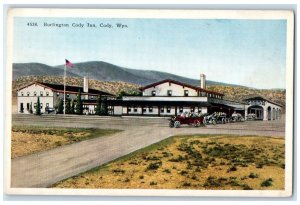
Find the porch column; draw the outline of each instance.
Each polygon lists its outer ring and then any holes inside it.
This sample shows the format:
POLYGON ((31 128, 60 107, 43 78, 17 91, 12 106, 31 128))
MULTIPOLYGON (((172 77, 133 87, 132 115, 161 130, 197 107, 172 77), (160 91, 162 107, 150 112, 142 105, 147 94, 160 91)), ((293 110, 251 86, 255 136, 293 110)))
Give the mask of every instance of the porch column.
POLYGON ((268 120, 268 113, 267 108, 263 108, 263 120, 266 121, 268 120))

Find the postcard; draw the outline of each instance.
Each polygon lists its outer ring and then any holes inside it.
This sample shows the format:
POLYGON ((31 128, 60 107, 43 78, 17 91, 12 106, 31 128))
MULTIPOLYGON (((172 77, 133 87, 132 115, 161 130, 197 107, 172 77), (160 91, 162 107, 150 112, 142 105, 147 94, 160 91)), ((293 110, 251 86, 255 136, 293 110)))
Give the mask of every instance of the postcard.
POLYGON ((6 89, 5 184, 5 193, 15 195, 90 195, 113 196, 215 196, 288 197, 292 196, 293 176, 293 79, 294 15, 292 11, 242 10, 195 10, 101 9, 51 9, 13 8, 8 11, 7 25, 6 70, 6 89))

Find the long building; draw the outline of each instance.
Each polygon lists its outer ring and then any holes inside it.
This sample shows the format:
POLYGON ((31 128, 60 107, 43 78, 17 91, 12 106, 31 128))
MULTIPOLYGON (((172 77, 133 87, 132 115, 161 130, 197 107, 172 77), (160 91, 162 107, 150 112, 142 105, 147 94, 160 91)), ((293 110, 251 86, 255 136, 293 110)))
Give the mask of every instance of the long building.
MULTIPOLYGON (((59 101, 64 98, 64 85, 60 84, 55 84, 40 82, 34 82, 30 84, 18 89, 17 92, 17 105, 18 113, 30 114, 30 107, 32 107, 32 112, 34 113, 36 112, 37 100, 39 97, 41 113, 45 113, 48 108, 57 109, 59 101)), ((78 93, 80 93, 82 101, 84 113, 87 114, 95 114, 95 110, 98 96, 112 98, 113 100, 114 96, 112 94, 94 89, 89 89, 88 84, 88 79, 84 78, 84 87, 72 86, 66 86, 66 99, 71 100, 71 99, 75 100, 78 93)))
MULTIPOLYGON (((247 99, 243 102, 238 102, 224 99, 224 94, 216 92, 206 89, 206 77, 203 73, 200 76, 199 86, 191 85, 170 79, 166 79, 161 81, 150 84, 140 88, 141 96, 124 96, 120 99, 110 93, 88 88, 88 80, 84 78, 84 87, 66 86, 66 99, 75 99, 77 94, 80 92, 85 114, 95 114, 97 104, 96 100, 98 96, 102 96, 106 98, 108 114, 115 116, 169 116, 178 115, 184 112, 194 112, 199 114, 204 113, 223 112, 230 116, 234 113, 239 113, 246 117, 249 114, 254 113, 259 120, 276 120, 280 118, 282 106, 278 104, 259 96, 247 99)), ((59 99, 63 99, 63 85, 36 82, 23 87, 18 90, 18 113, 30 113, 29 109, 31 102, 33 105, 33 112, 35 112, 37 100, 38 96, 40 99, 42 112, 45 112, 47 107, 53 108, 57 108, 59 99)))
POLYGON ((242 103, 233 101, 226 100, 223 98, 224 94, 212 91, 206 89, 206 76, 201 73, 200 78, 199 87, 191 85, 170 79, 163 80, 140 88, 143 96, 125 96, 120 100, 109 102, 113 108, 113 115, 132 115, 155 116, 168 116, 177 115, 183 112, 210 113, 217 111, 220 112, 224 112, 230 115, 234 112, 239 112, 244 114, 246 103, 242 103))

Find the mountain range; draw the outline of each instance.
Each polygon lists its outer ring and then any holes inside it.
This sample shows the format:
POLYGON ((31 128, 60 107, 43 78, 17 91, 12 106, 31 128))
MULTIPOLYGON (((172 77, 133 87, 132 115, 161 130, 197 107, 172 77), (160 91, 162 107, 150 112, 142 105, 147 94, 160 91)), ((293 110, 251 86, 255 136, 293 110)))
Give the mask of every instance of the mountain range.
MULTIPOLYGON (((159 81, 165 79, 171 79, 197 86, 201 83, 199 79, 193 79, 180 76, 165 72, 156 71, 150 70, 142 70, 126 68, 111 64, 106 62, 100 61, 91 61, 87 62, 75 63, 71 69, 67 68, 67 76, 72 77, 82 77, 87 76, 91 79, 103 81, 119 81, 137 84, 138 85, 144 85, 159 81)), ((63 76, 64 65, 50 66, 45 64, 37 63, 13 63, 13 80, 17 79, 24 76, 63 76)), ((207 85, 239 86, 241 85, 227 84, 225 83, 207 80, 207 85)), ((200 79, 200 73, 196 73, 199 75, 200 79)))

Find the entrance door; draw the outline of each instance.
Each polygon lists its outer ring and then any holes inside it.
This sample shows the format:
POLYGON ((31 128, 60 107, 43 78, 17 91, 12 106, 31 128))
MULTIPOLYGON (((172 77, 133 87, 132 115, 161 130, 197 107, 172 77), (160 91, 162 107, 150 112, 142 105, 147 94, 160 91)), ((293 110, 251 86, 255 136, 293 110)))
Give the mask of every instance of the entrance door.
POLYGON ((23 103, 20 103, 20 112, 23 113, 24 111, 24 107, 23 103))

